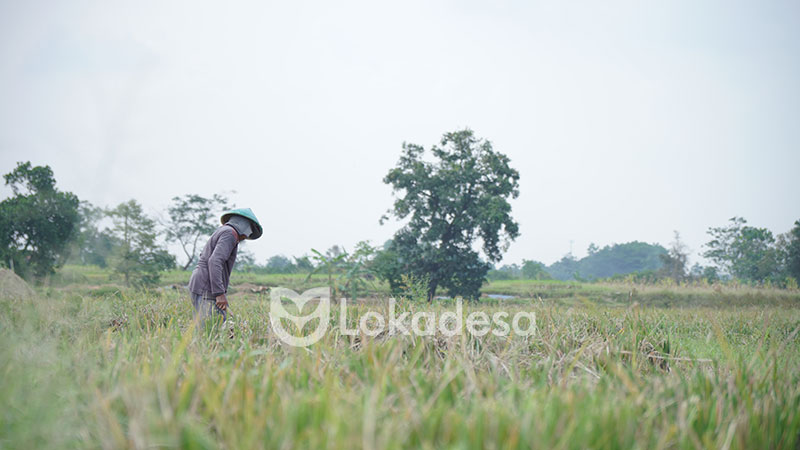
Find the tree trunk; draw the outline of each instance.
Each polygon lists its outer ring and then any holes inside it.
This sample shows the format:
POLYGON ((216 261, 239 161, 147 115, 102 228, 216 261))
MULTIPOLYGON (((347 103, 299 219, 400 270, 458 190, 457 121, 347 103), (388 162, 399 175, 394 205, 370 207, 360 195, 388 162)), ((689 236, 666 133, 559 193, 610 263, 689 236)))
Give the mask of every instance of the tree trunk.
POLYGON ((191 265, 194 259, 194 257, 191 257, 183 267, 183 271, 188 270, 188 269, 191 265))
POLYGON ((332 280, 332 267, 328 267, 328 281, 330 292, 330 300, 332 303, 336 301, 337 297, 336 292, 336 288, 332 280))
POLYGON ((438 283, 438 282, 433 281, 429 283, 428 292, 428 303, 432 303, 433 298, 434 298, 438 283))

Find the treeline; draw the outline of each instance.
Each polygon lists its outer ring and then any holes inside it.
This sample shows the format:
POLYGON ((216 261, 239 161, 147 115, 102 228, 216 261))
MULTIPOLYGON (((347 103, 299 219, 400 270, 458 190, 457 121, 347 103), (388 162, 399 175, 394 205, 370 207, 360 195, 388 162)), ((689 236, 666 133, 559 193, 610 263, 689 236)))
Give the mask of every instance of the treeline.
MULTIPOLYGON (((350 252, 336 245, 323 252, 312 249, 311 255, 292 256, 275 255, 260 263, 244 248, 240 249, 235 270, 262 273, 324 273, 334 291, 354 296, 376 279, 386 280, 394 291, 415 288, 431 299, 442 280, 449 294, 475 296, 484 280, 520 279, 592 281, 610 279, 625 279, 641 282, 706 280, 740 280, 747 283, 795 287, 800 276, 800 219, 788 233, 774 235, 770 230, 749 226, 743 218, 733 217, 726 226, 709 228, 709 238, 702 255, 713 263, 706 267, 696 264, 688 268, 688 253, 677 232, 669 247, 635 241, 599 248, 591 243, 586 257, 577 259, 570 254, 549 266, 534 260, 495 268, 471 249, 473 227, 461 233, 451 233, 452 224, 445 227, 439 211, 424 203, 413 205, 407 197, 395 203, 395 214, 418 210, 417 218, 379 248, 362 241, 350 252), (444 239, 450 236, 471 236, 462 242, 444 239)), ((108 269, 128 286, 147 286, 157 284, 163 271, 174 269, 192 270, 207 238, 219 225, 220 213, 234 206, 224 194, 207 197, 191 194, 173 198, 164 217, 157 220, 147 215, 137 201, 131 200, 109 208, 98 207, 56 188, 52 170, 47 166, 33 166, 27 161, 3 177, 14 194, 0 202, 0 263, 27 278, 44 279, 65 263, 93 265, 108 269), (166 250, 169 243, 180 249, 182 264, 166 250)), ((416 147, 408 147, 400 168, 390 171, 387 181, 415 187, 420 184, 412 178, 421 151, 416 147)), ((498 224, 498 217, 483 218, 479 203, 471 206, 476 223, 498 224)), ((439 182, 426 182, 430 186, 443 189, 438 198, 464 191, 439 182)), ((482 233, 495 238, 489 242, 492 258, 498 261, 500 253, 497 235, 482 233)), ((466 202, 462 200, 451 205, 454 215, 466 202)), ((501 208, 500 218, 506 221, 508 210, 501 208)), ((507 222, 507 226, 516 234, 515 222, 507 222)), ((442 178, 459 179, 448 171, 442 178)), ((423 191, 418 198, 435 198, 423 191)))
POLYGON ((539 262, 524 260, 521 268, 514 265, 504 266, 490 274, 495 279, 512 278, 574 280, 593 280, 611 277, 617 274, 626 274, 639 271, 658 270, 662 265, 662 256, 668 253, 665 248, 657 244, 649 244, 635 241, 630 243, 616 244, 598 249, 593 243, 589 247, 587 257, 577 259, 570 253, 548 267, 539 262))
POLYGON ((522 265, 510 264, 490 271, 488 277, 493 280, 514 279, 549 279, 586 281, 609 280, 627 280, 643 283, 652 283, 671 278, 676 283, 691 281, 715 282, 722 280, 736 280, 751 284, 797 287, 797 281, 800 277, 800 220, 796 221, 790 231, 776 236, 768 229, 748 226, 746 220, 740 217, 730 218, 728 226, 708 228, 709 241, 704 245, 703 256, 713 263, 705 267, 696 263, 690 267, 687 248, 677 231, 669 249, 657 244, 649 244, 637 241, 598 248, 595 244, 590 244, 587 256, 578 260, 570 253, 548 267, 541 262, 524 260, 522 265))
MULTIPOLYGON (((218 194, 208 197, 192 194, 174 197, 166 211, 166 217, 158 220, 148 215, 135 199, 109 208, 98 207, 86 201, 81 201, 72 193, 58 190, 52 170, 47 166, 34 166, 25 161, 3 177, 14 194, 0 202, 0 265, 10 268, 25 278, 41 280, 53 274, 57 268, 65 264, 92 265, 108 269, 125 284, 136 287, 152 286, 158 283, 162 272, 175 269, 192 270, 207 239, 220 224, 219 218, 223 211, 234 207, 226 195, 218 194), (181 250, 183 263, 178 265, 176 256, 168 253, 167 244, 173 244, 181 250)), ((273 256, 260 265, 246 248, 240 248, 235 270, 263 273, 314 273, 322 271, 330 274, 331 283, 346 291, 362 288, 369 279, 365 267, 375 256, 377 249, 363 242, 351 253, 338 246, 333 246, 324 253, 311 249, 313 254, 289 258, 282 255, 273 256)))
MULTIPOLYGON (((176 258, 166 250, 167 242, 177 242, 190 255, 198 253, 202 235, 214 229, 213 219, 227 200, 217 195, 209 199, 191 195, 174 198, 167 221, 161 223, 146 214, 138 201, 131 200, 110 208, 101 208, 80 200, 73 193, 59 191, 50 166, 35 166, 25 161, 3 177, 14 195, 0 202, 0 263, 26 278, 41 280, 53 274, 56 268, 66 263, 84 264, 110 268, 128 286, 148 286, 159 282, 161 272, 176 268, 176 258)), ((190 256, 188 266, 196 256, 190 256)))

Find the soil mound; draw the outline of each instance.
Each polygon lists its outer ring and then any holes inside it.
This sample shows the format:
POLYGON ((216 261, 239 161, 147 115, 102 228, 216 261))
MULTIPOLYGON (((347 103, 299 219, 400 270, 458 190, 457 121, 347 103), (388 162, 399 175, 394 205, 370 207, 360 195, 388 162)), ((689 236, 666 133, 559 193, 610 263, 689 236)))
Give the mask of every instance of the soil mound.
POLYGON ((0 298, 5 299, 27 299, 34 296, 34 292, 25 281, 12 271, 7 269, 0 269, 0 298))

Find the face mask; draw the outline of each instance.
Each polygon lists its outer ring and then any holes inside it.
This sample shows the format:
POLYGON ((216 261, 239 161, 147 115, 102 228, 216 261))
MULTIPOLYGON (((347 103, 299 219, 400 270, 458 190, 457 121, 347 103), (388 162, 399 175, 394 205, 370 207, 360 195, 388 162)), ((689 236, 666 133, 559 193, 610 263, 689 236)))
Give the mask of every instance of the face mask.
POLYGON ((243 236, 248 237, 252 234, 252 230, 251 225, 249 220, 243 217, 234 215, 235 216, 231 216, 227 223, 234 227, 238 234, 243 236))

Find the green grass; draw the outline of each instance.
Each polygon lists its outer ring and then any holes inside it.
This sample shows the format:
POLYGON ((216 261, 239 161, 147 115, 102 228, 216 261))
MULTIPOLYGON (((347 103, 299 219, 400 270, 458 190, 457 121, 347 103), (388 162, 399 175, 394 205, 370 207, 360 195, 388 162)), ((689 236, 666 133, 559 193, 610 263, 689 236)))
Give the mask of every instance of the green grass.
MULTIPOLYGON (((90 280, 40 288, 41 297, 31 301, 0 299, 0 366, 4 372, 0 393, 0 448, 82 447, 301 448, 794 448, 800 445, 800 314, 796 294, 766 290, 716 292, 710 288, 655 288, 553 283, 499 283, 500 289, 540 289, 554 295, 466 304, 464 314, 479 309, 487 312, 528 310, 536 312, 538 333, 533 337, 411 336, 348 337, 332 332, 306 350, 282 345, 268 325, 269 304, 265 295, 240 295, 231 302, 231 322, 218 332, 197 331, 192 327, 190 302, 180 291, 140 292, 105 286, 89 288, 90 280), (736 303, 721 306, 717 294, 736 303), (654 302, 666 295, 675 305, 654 302)), ((379 300, 355 306, 361 311, 385 307, 379 300)), ((241 277, 239 283, 297 280, 241 277)), ((453 308, 451 301, 434 305, 435 312, 453 308)), ((425 308, 424 304, 408 303, 401 308, 425 308)))
MULTIPOLYGON (((602 305, 627 307, 634 303, 646 306, 666 308, 706 306, 720 308, 767 305, 789 307, 800 307, 800 290, 762 288, 734 285, 703 285, 677 286, 673 284, 655 285, 641 285, 623 282, 605 283, 567 282, 555 280, 499 280, 486 283, 480 291, 484 294, 503 294, 518 297, 510 303, 520 302, 525 303, 532 299, 568 306, 580 305, 589 302, 602 305)), ((100 296, 122 290, 122 279, 115 278, 111 270, 88 266, 65 266, 45 284, 56 290, 66 288, 71 291, 80 291, 86 295, 100 296)), ((265 274, 234 272, 231 276, 231 292, 241 294, 262 286, 285 286, 299 291, 326 284, 326 275, 316 274, 307 282, 307 274, 265 274)), ((192 272, 175 270, 163 273, 160 284, 164 287, 180 287, 188 284, 192 272)), ((371 295, 382 297, 389 296, 389 287, 385 282, 374 281, 371 295)), ((484 297, 483 302, 494 303, 484 297)))

